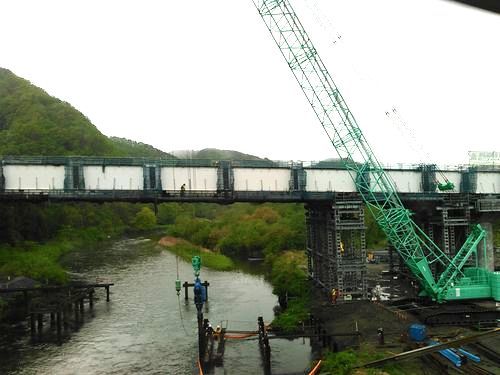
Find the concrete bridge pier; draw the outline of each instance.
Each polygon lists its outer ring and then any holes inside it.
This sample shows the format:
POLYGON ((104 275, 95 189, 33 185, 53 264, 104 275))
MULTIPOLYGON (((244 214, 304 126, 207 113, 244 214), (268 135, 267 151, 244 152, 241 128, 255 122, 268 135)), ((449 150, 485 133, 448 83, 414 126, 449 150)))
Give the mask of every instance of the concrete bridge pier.
POLYGON ((480 223, 481 227, 486 230, 487 234, 485 242, 481 242, 478 247, 477 251, 478 261, 479 266, 484 268, 491 272, 495 271, 495 261, 494 236, 493 226, 490 222, 482 220, 480 223))
POLYGON ((442 204, 436 207, 436 214, 435 218, 431 224, 430 230, 440 233, 440 239, 437 241, 441 248, 448 256, 453 257, 464 243, 470 232, 471 224, 471 211, 473 207, 470 203, 467 195, 461 195, 453 199, 445 199, 442 204))

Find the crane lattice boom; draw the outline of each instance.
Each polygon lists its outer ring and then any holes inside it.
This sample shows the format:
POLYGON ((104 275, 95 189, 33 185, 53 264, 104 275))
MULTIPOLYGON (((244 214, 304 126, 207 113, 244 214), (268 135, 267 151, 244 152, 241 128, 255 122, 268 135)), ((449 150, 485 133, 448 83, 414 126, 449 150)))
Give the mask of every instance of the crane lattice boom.
POLYGON ((484 231, 478 225, 454 259, 450 259, 412 220, 409 212, 403 205, 399 197, 394 183, 376 158, 348 106, 291 5, 289 0, 252 0, 270 32, 337 153, 350 173, 362 198, 391 243, 403 258, 405 263, 421 284, 428 295, 439 301, 445 299, 449 289, 457 284, 457 281, 465 276, 463 269, 464 264, 476 250, 478 243, 486 236, 484 231), (446 270, 437 281, 430 269, 446 270))

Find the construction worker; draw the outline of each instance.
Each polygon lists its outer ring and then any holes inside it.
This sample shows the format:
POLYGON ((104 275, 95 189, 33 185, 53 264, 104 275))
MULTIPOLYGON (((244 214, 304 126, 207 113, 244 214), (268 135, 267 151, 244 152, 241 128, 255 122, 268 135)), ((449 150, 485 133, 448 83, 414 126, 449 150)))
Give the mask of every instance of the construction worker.
POLYGON ((217 325, 214 333, 214 337, 217 341, 220 336, 221 334, 221 329, 220 325, 217 325))
POLYGON ((333 304, 336 304, 338 296, 338 293, 336 289, 334 287, 331 292, 331 300, 333 304))
POLYGON ((384 337, 384 332, 383 328, 378 328, 377 331, 378 341, 379 345, 384 345, 385 342, 384 337))
POLYGON ((212 326, 210 322, 209 324, 208 322, 207 331, 208 336, 209 336, 213 335, 214 331, 212 326))

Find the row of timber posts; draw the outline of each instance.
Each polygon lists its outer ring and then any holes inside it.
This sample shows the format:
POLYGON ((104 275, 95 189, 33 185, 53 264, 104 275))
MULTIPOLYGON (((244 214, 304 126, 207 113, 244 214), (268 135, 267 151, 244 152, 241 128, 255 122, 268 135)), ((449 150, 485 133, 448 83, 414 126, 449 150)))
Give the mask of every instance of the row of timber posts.
POLYGON ((258 332, 259 344, 262 360, 263 360, 264 374, 268 375, 271 374, 271 350, 269 342, 269 339, 265 325, 262 317, 260 316, 258 319, 258 332))
POLYGON ((215 366, 221 366, 223 362, 223 358, 225 347, 225 332, 227 331, 219 326, 220 329, 214 330, 210 323, 208 319, 203 319, 202 331, 203 333, 203 340, 202 344, 204 349, 202 353, 203 355, 203 359, 199 361, 203 369, 208 371, 215 366), (217 348, 215 352, 215 342, 217 342, 217 348))
MULTIPOLYGON (((41 308, 40 309, 32 308, 30 312, 30 329, 32 338, 35 338, 37 333, 39 338, 41 338, 43 333, 44 316, 46 313, 50 314, 50 329, 57 328, 57 341, 60 345, 62 341, 62 327, 66 332, 69 327, 69 322, 72 311, 74 315, 73 323, 74 321, 73 327, 76 331, 79 325, 83 324, 84 320, 84 296, 82 296, 73 302, 71 300, 47 309, 41 308)), ((88 296, 89 300, 89 308, 93 310, 93 290, 90 291, 88 296)))
MULTIPOLYGON (((27 304, 30 324, 30 331, 32 339, 42 339, 44 328, 44 315, 49 314, 50 329, 56 329, 57 337, 57 342, 60 346, 62 342, 62 334, 70 329, 71 314, 73 318, 72 326, 73 330, 78 330, 79 326, 83 324, 85 311, 84 307, 85 299, 88 299, 89 310, 92 311, 94 307, 94 297, 95 291, 94 287, 103 287, 106 291, 106 301, 110 302, 110 286, 114 284, 104 284, 91 286, 84 288, 69 288, 61 289, 63 295, 56 296, 57 300, 53 303, 44 305, 45 304, 36 305, 27 300, 27 304)), ((50 289, 39 288, 44 292, 44 300, 48 299, 50 289)), ((28 298, 27 291, 23 292, 26 299, 28 298)))
POLYGON ((311 332, 311 338, 316 336, 321 344, 322 348, 328 348, 329 351, 337 352, 338 350, 337 342, 334 340, 332 335, 328 335, 322 324, 321 320, 316 318, 311 314, 309 314, 309 325, 311 332))

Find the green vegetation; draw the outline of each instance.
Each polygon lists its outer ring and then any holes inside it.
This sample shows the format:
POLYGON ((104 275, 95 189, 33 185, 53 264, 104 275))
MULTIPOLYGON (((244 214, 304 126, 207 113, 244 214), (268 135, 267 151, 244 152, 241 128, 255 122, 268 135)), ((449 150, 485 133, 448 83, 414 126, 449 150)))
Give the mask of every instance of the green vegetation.
POLYGON ((383 232, 376 222, 369 210, 365 208, 365 219, 366 231, 367 249, 377 249, 386 248, 388 244, 385 234, 383 232))
POLYGON ((225 255, 245 259, 249 257, 265 257, 267 264, 271 265, 274 257, 284 250, 304 248, 305 240, 304 210, 302 205, 296 204, 279 205, 275 204, 234 204, 230 206, 221 206, 213 204, 201 204, 191 205, 175 204, 160 204, 158 220, 159 224, 168 224, 167 233, 172 236, 185 239, 192 243, 221 253, 225 255))
POLYGON ((168 154, 147 145, 120 138, 107 138, 80 112, 69 104, 49 95, 43 90, 33 85, 28 81, 17 76, 7 69, 0 68, 0 155, 28 155, 61 156, 70 155, 165 157, 173 157, 168 154))
POLYGON ((173 158, 173 156, 165 152, 155 148, 150 145, 139 142, 136 142, 125 138, 115 137, 109 137, 112 143, 118 154, 133 157, 163 158, 173 158))
POLYGON ((287 333, 295 331, 302 321, 305 321, 308 316, 310 303, 309 296, 309 286, 307 282, 306 265, 306 254, 302 251, 287 251, 273 260, 270 275, 270 279, 273 286, 273 293, 279 296, 288 296, 288 307, 276 317, 272 324, 273 328, 287 333))
POLYGON ((141 210, 136 213, 133 223, 134 228, 140 231, 145 231, 154 229, 156 226, 156 217, 153 211, 148 207, 142 207, 141 210))
POLYGON ((212 148, 206 148, 198 151, 192 150, 180 150, 175 152, 175 155, 180 158, 200 159, 221 160, 264 160, 253 155, 241 153, 241 152, 229 150, 223 150, 212 148))
POLYGON ((0 274, 14 276, 27 276, 43 282, 63 283, 67 280, 67 276, 58 262, 61 256, 71 250, 93 245, 99 242, 131 232, 150 230, 156 227, 156 219, 151 209, 144 205, 135 205, 123 203, 103 204, 99 205, 86 203, 71 204, 53 203, 42 204, 20 203, 0 203, 0 264, 0 274))
POLYGON ((178 255, 186 261, 191 262, 192 257, 197 255, 201 256, 202 260, 202 266, 210 268, 221 271, 228 271, 234 269, 235 266, 232 260, 228 257, 221 254, 208 251, 204 251, 198 246, 196 246, 184 241, 169 247, 168 249, 174 253, 178 255))
POLYGON ((343 375, 356 374, 364 374, 381 375, 385 374, 396 375, 417 374, 422 373, 421 363, 418 361, 407 361, 399 363, 388 364, 379 368, 369 368, 362 371, 354 371, 354 367, 374 361, 393 355, 390 351, 385 351, 363 344, 359 350, 350 349, 345 351, 334 353, 330 352, 325 355, 321 368, 322 373, 326 373, 343 375))
POLYGON ((58 263, 59 258, 65 253, 76 247, 77 243, 66 240, 60 240, 58 239, 45 244, 26 243, 21 247, 7 247, 9 246, 0 247, 0 274, 8 275, 12 277, 21 276, 28 276, 34 279, 46 282, 61 284, 65 283, 68 279, 66 273, 58 263))
POLYGON ((356 353, 352 350, 349 350, 336 353, 328 353, 325 358, 322 364, 322 371, 333 373, 331 374, 347 375, 350 373, 357 362, 357 357, 356 353))
POLYGON ((0 155, 116 155, 112 142, 99 132, 95 126, 82 114, 74 108, 70 104, 49 96, 46 92, 23 79, 16 76, 8 70, 0 68, 0 155))

